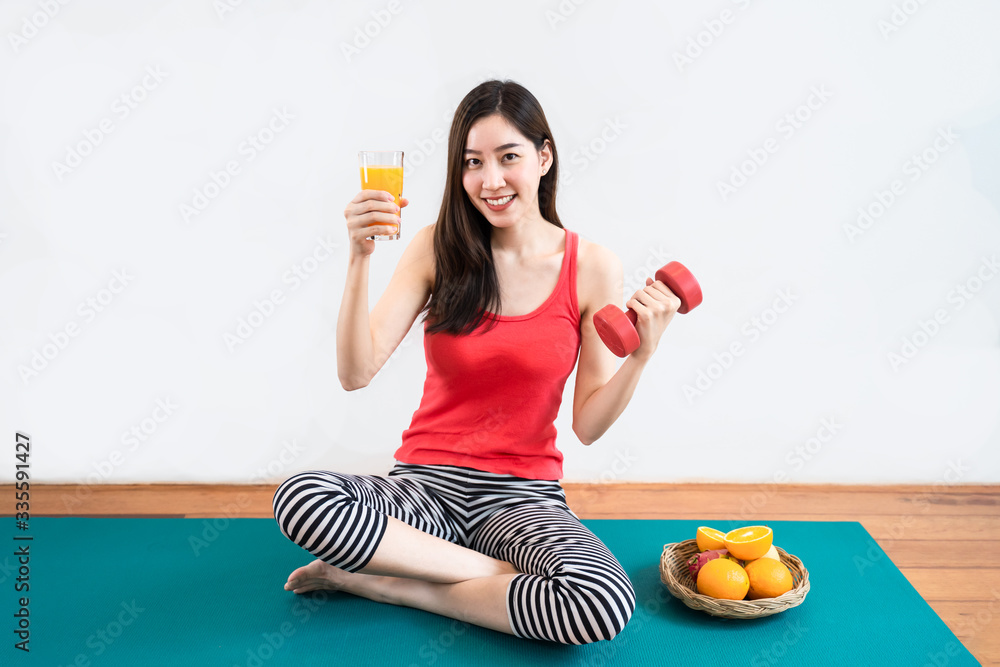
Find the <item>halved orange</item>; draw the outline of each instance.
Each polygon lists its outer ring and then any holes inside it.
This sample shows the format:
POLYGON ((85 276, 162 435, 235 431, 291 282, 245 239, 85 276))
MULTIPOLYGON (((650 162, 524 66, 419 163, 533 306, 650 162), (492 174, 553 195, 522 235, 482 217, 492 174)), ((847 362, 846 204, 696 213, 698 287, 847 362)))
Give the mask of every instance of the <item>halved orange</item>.
POLYGON ((744 561, 757 559, 766 554, 772 545, 773 535, 772 529, 766 526, 749 526, 733 530, 726 534, 724 540, 725 546, 733 556, 744 561))
POLYGON ((726 548, 724 543, 725 535, 722 531, 713 528, 702 526, 697 529, 696 544, 700 552, 726 548))

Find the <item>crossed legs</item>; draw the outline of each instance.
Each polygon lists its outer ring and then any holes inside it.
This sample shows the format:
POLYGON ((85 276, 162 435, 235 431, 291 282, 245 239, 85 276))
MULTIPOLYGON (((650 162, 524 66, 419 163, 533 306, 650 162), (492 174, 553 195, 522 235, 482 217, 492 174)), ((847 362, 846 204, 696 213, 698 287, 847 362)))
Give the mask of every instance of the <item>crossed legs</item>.
POLYGON ((626 574, 604 545, 564 507, 529 502, 501 508, 489 516, 470 538, 470 549, 461 545, 443 517, 443 508, 410 480, 310 471, 287 479, 274 494, 275 516, 283 533, 318 559, 292 572, 284 588, 299 593, 322 588, 341 590, 377 601, 417 608, 521 637, 578 644, 613 638, 626 624, 635 606, 635 596, 626 574))
POLYGON ((421 531, 393 517, 389 518, 380 544, 368 565, 354 573, 333 566, 318 559, 292 572, 284 588, 299 593, 319 589, 340 590, 376 601, 416 608, 513 635, 507 613, 507 586, 519 571, 512 565, 421 531))

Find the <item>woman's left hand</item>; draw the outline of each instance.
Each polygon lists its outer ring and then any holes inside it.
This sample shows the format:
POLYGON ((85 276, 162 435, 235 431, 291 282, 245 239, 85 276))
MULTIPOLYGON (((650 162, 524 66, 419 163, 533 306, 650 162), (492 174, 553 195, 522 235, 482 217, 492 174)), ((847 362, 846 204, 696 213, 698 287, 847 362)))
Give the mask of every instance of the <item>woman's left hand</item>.
POLYGON ((646 287, 636 292, 630 300, 626 303, 626 307, 632 309, 637 314, 636 329, 640 339, 640 347, 630 355, 644 361, 649 359, 655 350, 662 334, 681 305, 681 300, 662 282, 647 278, 646 287))

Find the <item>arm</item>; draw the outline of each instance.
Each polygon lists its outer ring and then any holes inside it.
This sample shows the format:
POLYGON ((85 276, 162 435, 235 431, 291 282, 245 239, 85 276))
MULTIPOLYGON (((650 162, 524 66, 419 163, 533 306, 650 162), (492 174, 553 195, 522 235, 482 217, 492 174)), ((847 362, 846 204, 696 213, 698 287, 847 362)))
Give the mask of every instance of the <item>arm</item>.
POLYGON ((338 318, 337 333, 337 355, 338 375, 343 387, 349 391, 367 386, 408 332, 429 297, 433 284, 434 265, 433 244, 433 225, 420 229, 404 251, 385 291, 369 315, 368 308, 368 276, 371 252, 374 248, 375 241, 364 241, 364 234, 380 233, 377 228, 363 230, 363 224, 359 223, 351 230, 352 222, 349 215, 349 226, 352 242, 344 294, 338 318))
POLYGON ((625 305, 637 312, 637 329, 641 342, 640 348, 627 358, 616 371, 617 357, 604 345, 593 324, 593 314, 607 303, 618 303, 623 277, 621 262, 613 253, 597 245, 588 243, 586 253, 581 253, 578 275, 578 299, 581 310, 581 350, 578 364, 573 407, 573 429, 583 444, 590 445, 604 434, 622 413, 631 399, 642 372, 657 346, 660 337, 680 305, 680 300, 661 282, 648 279, 646 287, 638 291, 625 305))

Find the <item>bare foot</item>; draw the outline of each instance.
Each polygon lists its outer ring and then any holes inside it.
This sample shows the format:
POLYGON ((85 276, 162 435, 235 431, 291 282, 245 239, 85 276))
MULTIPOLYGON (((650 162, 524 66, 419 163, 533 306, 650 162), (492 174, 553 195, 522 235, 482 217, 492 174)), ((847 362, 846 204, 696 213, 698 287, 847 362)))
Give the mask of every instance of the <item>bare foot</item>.
POLYGON ((291 573, 284 587, 285 590, 290 590, 297 594, 321 589, 338 591, 343 590, 347 580, 352 574, 333 566, 321 560, 317 559, 307 565, 299 568, 291 573))

